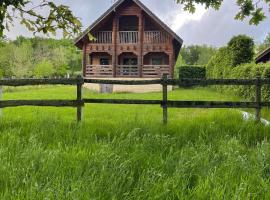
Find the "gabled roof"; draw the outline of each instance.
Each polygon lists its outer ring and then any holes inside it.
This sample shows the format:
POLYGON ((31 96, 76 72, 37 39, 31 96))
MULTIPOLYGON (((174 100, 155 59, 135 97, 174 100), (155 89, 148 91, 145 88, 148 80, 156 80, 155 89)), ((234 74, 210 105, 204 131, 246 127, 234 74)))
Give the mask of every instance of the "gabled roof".
POLYGON ((262 52, 257 56, 255 60, 256 60, 256 63, 259 63, 265 56, 270 55, 270 47, 267 48, 267 49, 262 52))
MULTIPOLYGON (((76 44, 82 40, 90 31, 94 28, 103 20, 112 13, 116 11, 115 10, 127 0, 119 0, 116 2, 102 15, 91 25, 78 37, 75 40, 75 44, 76 44)), ((154 20, 164 29, 174 37, 174 39, 182 45, 183 41, 177 34, 173 31, 153 13, 141 2, 138 0, 130 0, 133 1, 135 3, 145 12, 154 20)))

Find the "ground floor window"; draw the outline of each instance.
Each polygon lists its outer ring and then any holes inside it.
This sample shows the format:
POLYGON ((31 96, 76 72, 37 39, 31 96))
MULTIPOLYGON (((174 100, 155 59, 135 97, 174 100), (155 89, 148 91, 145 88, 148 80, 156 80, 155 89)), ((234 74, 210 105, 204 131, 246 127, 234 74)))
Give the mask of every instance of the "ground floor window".
POLYGON ((151 60, 152 65, 162 65, 163 63, 163 61, 162 57, 153 57, 151 60))
POLYGON ((110 63, 110 62, 109 58, 100 58, 100 65, 109 65, 110 63))
POLYGON ((137 65, 138 63, 137 58, 124 58, 123 61, 123 65, 137 65))

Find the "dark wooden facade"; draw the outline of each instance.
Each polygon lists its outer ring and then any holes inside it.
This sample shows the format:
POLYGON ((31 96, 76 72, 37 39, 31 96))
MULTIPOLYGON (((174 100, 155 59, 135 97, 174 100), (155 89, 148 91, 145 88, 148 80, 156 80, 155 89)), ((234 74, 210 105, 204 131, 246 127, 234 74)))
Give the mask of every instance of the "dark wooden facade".
POLYGON ((270 47, 268 48, 257 56, 256 59, 256 63, 265 63, 270 62, 270 47))
POLYGON ((119 0, 92 25, 76 40, 75 45, 83 50, 83 73, 84 77, 89 78, 105 77, 106 78, 120 77, 139 78, 161 78, 163 74, 167 74, 171 77, 173 76, 174 66, 182 45, 182 39, 178 36, 160 20, 138 0, 119 0), (89 33, 94 36, 92 40, 89 36, 89 33))

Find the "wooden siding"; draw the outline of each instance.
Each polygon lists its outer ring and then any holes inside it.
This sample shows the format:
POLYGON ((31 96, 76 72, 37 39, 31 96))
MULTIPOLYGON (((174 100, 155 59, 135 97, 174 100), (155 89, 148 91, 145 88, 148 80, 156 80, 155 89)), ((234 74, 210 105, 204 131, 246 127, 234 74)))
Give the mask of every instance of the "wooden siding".
POLYGON ((174 45, 172 36, 165 30, 156 24, 150 27, 155 27, 155 30, 150 30, 146 27, 145 20, 147 19, 148 27, 151 21, 146 13, 141 10, 141 8, 132 2, 133 3, 121 5, 123 6, 116 10, 115 14, 111 16, 112 25, 107 27, 100 27, 100 30, 95 30, 96 41, 88 41, 85 46, 85 51, 84 56, 86 56, 85 61, 83 64, 84 68, 84 76, 88 78, 101 77, 146 77, 161 78, 164 73, 168 74, 170 78, 173 76, 174 66, 175 64, 174 45), (119 19, 126 16, 134 16, 138 17, 138 31, 119 31, 119 19), (99 65, 100 65, 98 56, 92 58, 92 63, 90 63, 89 54, 94 53, 103 53, 105 52, 112 56, 110 60, 111 71, 107 75, 101 71, 99 65), (166 55, 166 62, 159 66, 153 66, 148 62, 144 63, 145 60, 149 59, 149 53, 162 53, 166 55), (128 52, 137 56, 138 66, 123 66, 121 60, 121 54, 128 52))

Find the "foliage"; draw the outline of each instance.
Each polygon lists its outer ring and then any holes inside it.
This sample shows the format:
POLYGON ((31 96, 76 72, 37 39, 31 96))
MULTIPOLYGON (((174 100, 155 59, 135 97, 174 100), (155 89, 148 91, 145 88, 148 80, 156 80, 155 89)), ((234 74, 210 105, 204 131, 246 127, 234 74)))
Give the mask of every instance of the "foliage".
POLYGON ((263 42, 257 46, 257 52, 260 53, 270 47, 270 33, 268 33, 268 34, 263 42))
MULTIPOLYGON (((1 154, 0 199, 101 199, 154 199, 158 200, 171 199, 250 199, 251 195, 253 199, 269 199, 269 192, 270 188, 269 177, 270 144, 269 127, 243 120, 241 114, 235 110, 216 109, 212 110, 198 109, 170 109, 170 123, 165 127, 161 123, 162 114, 158 106, 146 106, 142 109, 141 105, 97 105, 87 104, 85 108, 83 121, 80 125, 75 123, 76 112, 74 108, 69 109, 30 107, 17 108, 4 110, 0 123, 0 150, 1 154)), ((3 98, 10 99, 17 99, 25 95, 28 99, 45 98, 68 99, 76 97, 75 86, 60 87, 56 86, 6 93, 3 98)), ((234 100, 231 96, 218 93, 211 90, 198 88, 190 90, 176 90, 169 94, 171 99, 234 100)), ((125 98, 160 99, 162 93, 140 94, 98 94, 85 90, 86 98, 125 98)))
POLYGON ((34 73, 35 77, 40 77, 38 78, 46 77, 50 77, 54 74, 54 70, 53 65, 50 61, 44 60, 43 61, 37 64, 34 70, 34 73))
POLYGON ((181 66, 179 69, 179 77, 180 79, 187 78, 202 79, 206 78, 206 68, 202 66, 181 66))
POLYGON ((231 51, 226 47, 222 47, 224 48, 220 48, 216 54, 212 57, 206 67, 207 71, 207 77, 210 78, 225 78, 230 71, 232 67, 232 58, 231 51))
POLYGON ((232 66, 234 67, 241 64, 246 63, 248 63, 252 61, 254 56, 254 49, 255 45, 253 40, 251 37, 244 35, 237 35, 239 36, 235 36, 229 41, 228 46, 228 47, 232 54, 232 66))
POLYGON ((190 65, 206 65, 210 59, 216 52, 216 48, 210 47, 212 46, 202 45, 193 45, 189 46, 185 46, 182 48, 180 53, 183 59, 185 64, 190 65))
MULTIPOLYGON (((264 0, 260 1, 254 0, 235 0, 237 5, 239 6, 239 10, 235 17, 235 19, 243 21, 245 18, 249 18, 249 24, 253 25, 257 25, 266 18, 266 15, 264 10, 267 5, 270 7, 269 4, 269 0, 264 0)), ((184 9, 192 13, 193 13, 197 10, 196 9, 195 4, 200 4, 204 5, 207 9, 209 8, 213 8, 217 10, 220 8, 224 0, 176 0, 176 2, 184 5, 184 9)))
POLYGON ((253 60, 254 52, 254 44, 253 39, 247 36, 243 35, 239 35, 232 38, 229 42, 227 46, 220 48, 216 54, 212 57, 206 67, 207 67, 207 77, 210 78, 225 78, 229 76, 231 72, 232 69, 238 65, 248 63, 252 61, 253 60))
MULTIPOLYGON (((55 76, 63 76, 70 72, 72 76, 76 71, 81 71, 81 56, 79 52, 77 52, 71 40, 64 39, 60 40, 49 39, 39 38, 38 37, 32 38, 18 37, 16 40, 3 42, 3 44, 0 48, 0 66, 2 70, 5 77, 9 77, 13 76, 20 77, 29 77, 37 75, 35 67, 39 64, 46 60, 53 64, 53 71, 55 76)), ((40 72, 44 72, 41 70, 37 70, 40 72)), ((47 73, 43 75, 47 77, 47 73)), ((38 73, 39 77, 42 74, 38 73)))
MULTIPOLYGON (((252 63, 248 63, 250 64, 246 64, 240 65, 234 68, 228 78, 235 78, 242 79, 244 78, 249 79, 253 79, 257 77, 264 78, 270 78, 270 63, 262 63, 258 64, 252 63)), ((235 86, 233 87, 228 87, 228 89, 232 91, 232 90, 238 95, 246 99, 253 100, 255 99, 255 90, 254 86, 235 86)), ((262 99, 265 101, 270 101, 270 88, 267 84, 262 87, 262 99)))
POLYGON ((56 30, 62 30, 64 37, 73 35, 80 32, 82 25, 78 18, 74 16, 72 12, 68 6, 55 4, 54 1, 43 0, 38 3, 36 1, 24 0, 1 0, 0 5, 0 38, 3 37, 3 32, 6 28, 7 31, 13 23, 14 19, 19 19, 21 24, 25 26, 28 30, 35 33, 40 32, 47 34, 51 34, 56 35, 56 30), (41 10, 47 10, 46 15, 39 14, 41 10))

